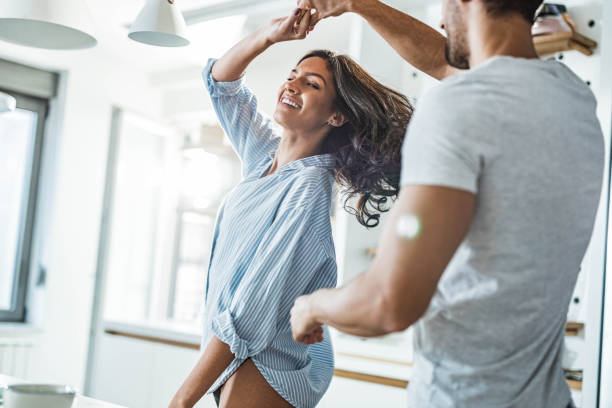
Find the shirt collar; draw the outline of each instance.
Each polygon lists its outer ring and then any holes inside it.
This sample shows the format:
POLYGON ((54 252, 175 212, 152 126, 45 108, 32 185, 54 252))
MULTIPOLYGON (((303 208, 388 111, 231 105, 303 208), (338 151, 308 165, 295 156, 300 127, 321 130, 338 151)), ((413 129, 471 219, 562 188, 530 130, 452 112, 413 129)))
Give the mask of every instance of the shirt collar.
MULTIPOLYGON (((331 169, 335 168, 336 164, 336 157, 332 154, 320 154, 300 159, 286 164, 279 168, 278 171, 292 170, 297 169, 301 169, 307 167, 318 167, 327 169, 331 169)), ((272 151, 269 157, 273 159, 276 152, 272 151)))

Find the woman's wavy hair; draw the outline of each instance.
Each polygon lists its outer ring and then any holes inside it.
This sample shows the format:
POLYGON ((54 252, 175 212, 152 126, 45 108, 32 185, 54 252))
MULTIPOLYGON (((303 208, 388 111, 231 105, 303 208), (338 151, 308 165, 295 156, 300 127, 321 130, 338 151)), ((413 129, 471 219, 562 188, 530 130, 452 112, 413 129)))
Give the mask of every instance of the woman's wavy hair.
POLYGON ((333 76, 336 93, 335 107, 344 115, 347 121, 343 126, 332 129, 322 144, 322 153, 333 153, 336 157, 335 178, 343 191, 343 205, 346 211, 354 215, 361 224, 367 227, 376 227, 379 223, 380 213, 388 211, 392 200, 398 195, 401 164, 401 149, 406 129, 413 112, 413 106, 405 96, 383 85, 377 81, 348 56, 336 54, 328 50, 314 50, 305 55, 298 63, 312 57, 318 57, 325 60, 333 76), (349 203, 356 197, 359 198, 354 206, 349 203))

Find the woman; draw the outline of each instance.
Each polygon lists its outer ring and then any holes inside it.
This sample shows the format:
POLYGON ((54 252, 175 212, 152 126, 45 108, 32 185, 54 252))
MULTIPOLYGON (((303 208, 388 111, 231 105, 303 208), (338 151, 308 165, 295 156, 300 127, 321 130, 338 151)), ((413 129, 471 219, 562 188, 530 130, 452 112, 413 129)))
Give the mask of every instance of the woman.
POLYGON ((335 55, 328 51, 315 51, 302 58, 280 89, 274 117, 280 129, 257 111, 257 100, 244 85, 243 73, 254 58, 274 43, 304 38, 310 30, 308 13, 299 21, 300 13, 297 9, 292 16, 277 20, 241 41, 217 61, 210 60, 203 75, 220 121, 242 160, 243 180, 226 198, 217 219, 206 289, 206 315, 201 358, 172 401, 171 407, 193 406, 205 391, 213 392, 221 407, 314 407, 327 388, 333 375, 333 355, 328 332, 321 330, 313 335, 309 346, 293 342, 289 321, 289 309, 299 295, 336 284, 336 266, 330 220, 334 176, 349 198, 360 197, 355 207, 346 206, 365 227, 377 226, 380 212, 386 210, 387 199, 395 197, 398 190, 401 148, 404 132, 412 113, 412 107, 404 96, 379 84, 348 57, 335 55))

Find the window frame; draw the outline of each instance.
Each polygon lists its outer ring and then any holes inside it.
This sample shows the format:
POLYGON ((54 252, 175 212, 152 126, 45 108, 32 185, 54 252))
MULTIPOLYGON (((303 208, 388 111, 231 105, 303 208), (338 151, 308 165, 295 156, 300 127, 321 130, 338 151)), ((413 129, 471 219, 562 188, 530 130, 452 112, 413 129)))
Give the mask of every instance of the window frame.
POLYGON ((24 195, 21 200, 21 206, 15 267, 10 309, 0 309, 0 322, 22 323, 26 321, 27 313, 26 302, 31 263, 37 203, 39 196, 43 151, 45 138, 45 126, 49 109, 47 100, 26 95, 6 89, 0 90, 15 97, 17 101, 17 108, 28 110, 37 114, 36 131, 34 138, 34 142, 30 148, 28 160, 26 164, 26 177, 24 177, 24 195))
MULTIPOLYGON (((170 321, 175 321, 177 292, 178 274, 181 265, 185 263, 196 264, 204 267, 206 279, 211 255, 210 252, 205 258, 202 263, 192 262, 187 262, 182 258, 181 253, 183 238, 184 223, 183 216, 186 214, 195 214, 210 218, 214 227, 216 219, 218 209, 212 210, 201 210, 179 205, 175 225, 174 238, 172 254, 172 261, 170 273, 170 284, 167 293, 164 295, 168 298, 165 318, 170 321)), ((205 287, 208 285, 205 282, 205 287)))

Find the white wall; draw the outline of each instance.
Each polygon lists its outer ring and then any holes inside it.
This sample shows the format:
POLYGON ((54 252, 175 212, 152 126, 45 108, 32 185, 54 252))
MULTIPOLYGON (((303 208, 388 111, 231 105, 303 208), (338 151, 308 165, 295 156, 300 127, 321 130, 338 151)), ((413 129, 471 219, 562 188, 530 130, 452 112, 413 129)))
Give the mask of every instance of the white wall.
POLYGON ((601 334, 601 319, 606 232, 607 199, 609 186, 609 175, 610 136, 612 108, 612 85, 610 81, 612 44, 610 36, 603 34, 610 22, 611 2, 596 0, 571 0, 564 2, 569 6, 569 11, 579 28, 581 33, 595 39, 599 44, 593 56, 588 57, 576 52, 563 53, 563 61, 582 79, 589 82, 598 102, 598 114, 604 134, 606 159, 606 167, 604 171, 604 187, 591 242, 581 267, 579 282, 574 295, 581 298, 581 305, 575 310, 575 305, 570 304, 570 314, 578 321, 585 323, 584 335, 570 339, 565 343, 570 353, 576 353, 575 366, 584 369, 584 377, 581 395, 577 403, 584 407, 594 407, 597 403, 600 369, 599 343, 601 334), (595 26, 589 27, 589 20, 595 21, 595 26))
POLYGON ((160 96, 148 86, 145 76, 109 57, 99 49, 69 52, 38 50, 0 42, 0 57, 45 69, 63 72, 58 98, 52 102, 48 126, 41 182, 42 193, 39 200, 39 215, 36 225, 33 270, 30 277, 33 282, 39 263, 48 269, 46 287, 41 289, 32 286, 28 316, 31 324, 27 327, 0 325, 0 336, 21 336, 35 339, 40 346, 34 351, 31 370, 31 379, 67 383, 82 388, 85 372, 101 210, 112 105, 119 105, 156 116, 160 109, 160 96))
MULTIPOLYGON (((607 253, 605 297, 604 323, 602 341, 602 351, 601 376, 599 386, 600 397, 599 402, 601 408, 612 408, 612 366, 612 271, 612 243, 608 238, 607 249, 602 242, 601 246, 607 253)), ((610 149, 610 139, 612 131, 612 26, 612 5, 609 1, 605 3, 601 19, 607 23, 603 28, 602 38, 606 39, 606 43, 602 52, 602 65, 601 86, 603 91, 599 101, 600 114, 605 121, 602 123, 604 132, 608 136, 607 150, 609 155, 610 149)), ((607 211, 608 219, 610 216, 609 209, 604 209, 601 211, 607 211)), ((608 226, 608 236, 612 231, 609 224, 608 226)))

